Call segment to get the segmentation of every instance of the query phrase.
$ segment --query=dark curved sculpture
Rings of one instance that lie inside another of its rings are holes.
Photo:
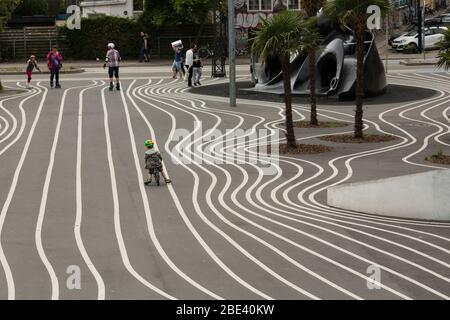
[[[323,39],[316,58],[316,92],[318,96],[338,96],[340,100],[354,99],[356,79],[356,45],[353,31],[349,28],[342,30],[337,27],[333,27],[321,11],[318,15],[317,25]],[[375,36],[367,30],[365,38],[364,75],[365,93],[366,97],[379,95],[385,92],[387,84],[384,67],[375,44]],[[278,94],[284,94],[281,68],[281,64],[276,57],[271,56],[259,63],[257,57],[252,60],[252,77],[256,85],[252,90]],[[309,58],[303,54],[299,54],[291,58],[292,82],[292,91],[294,95],[309,95]]]

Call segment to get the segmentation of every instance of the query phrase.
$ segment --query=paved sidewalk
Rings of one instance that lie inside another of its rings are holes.
[[[121,63],[121,67],[142,67],[165,66],[172,66],[172,59],[152,59],[150,63],[139,63],[139,61],[134,59],[124,59]],[[64,60],[63,65],[67,67],[78,68],[89,68],[102,67],[104,63],[103,59],[99,61],[91,60]],[[10,62],[4,62],[0,63],[0,69],[9,68],[25,68],[27,62],[17,61]],[[236,60],[237,64],[249,64],[250,58],[248,57],[238,57]],[[211,65],[211,58],[204,61],[204,65]],[[42,61],[38,61],[38,65],[46,65],[46,62],[41,60]]]

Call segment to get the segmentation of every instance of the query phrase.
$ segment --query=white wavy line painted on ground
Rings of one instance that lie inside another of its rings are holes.
[[[137,175],[139,178],[139,185],[141,196],[143,202],[148,231],[150,235],[151,239],[160,255],[167,264],[173,270],[182,278],[196,288],[214,299],[223,299],[223,298],[204,287],[187,275],[174,264],[162,247],[157,237],[155,232],[151,213],[148,198],[144,186],[144,180],[141,167],[140,166],[136,146],[136,142],[130,118],[128,107],[123,91],[121,91],[121,95],[126,116],[129,133]],[[140,109],[129,93],[134,82],[127,88],[127,95],[134,107],[138,110]],[[147,121],[147,126],[151,129],[149,122]]]
[[[210,200],[211,191],[217,183],[217,177],[208,170],[207,170],[199,166],[198,167],[209,174],[213,180],[213,182],[207,190],[206,197],[208,205],[218,217],[228,225],[242,233],[243,233],[259,242],[273,251],[297,267],[338,290],[349,295],[354,298],[358,299],[358,296],[335,284],[302,265],[292,259],[284,253],[260,238],[259,238],[252,234],[247,232],[241,228],[232,223],[221,214]],[[306,291],[293,284],[279,276],[277,276],[271,273],[273,275],[279,280],[303,294],[305,294]],[[191,141],[187,147],[195,143],[199,139],[203,139],[204,135],[196,139],[197,140]],[[216,116],[217,121],[215,126],[212,129],[216,128],[221,121],[219,117]],[[198,184],[194,184],[194,193],[198,194]],[[188,113],[198,121],[200,120],[193,114],[183,109],[184,112]],[[241,122],[234,128],[236,129],[242,124],[243,120],[241,118]],[[198,177],[194,172],[188,169],[194,176]],[[151,98],[154,100],[166,104],[165,102]],[[178,145],[183,145],[183,140],[178,143]],[[310,293],[309,298],[315,298]],[[258,259],[252,257],[253,262]],[[227,178],[227,184],[230,184],[228,177]],[[180,111],[182,109],[172,106]],[[177,101],[173,100],[173,102],[179,104]],[[188,135],[184,140],[189,139]],[[191,134],[195,135],[195,131]],[[190,153],[190,154],[195,156],[195,154]],[[213,163],[206,161],[210,164]],[[181,106],[185,107],[187,106],[183,105]]]
[[[82,176],[81,172],[82,164],[82,147],[83,121],[83,99],[84,93],[90,88],[86,88],[80,91],[79,96],[78,122],[77,139],[76,174],[76,217],[74,227],[74,233],[77,246],[83,259],[94,278],[98,288],[97,300],[105,300],[105,284],[100,274],[92,262],[82,240],[81,230],[83,210],[82,189]],[[95,83],[97,87],[104,85],[104,81],[101,81],[99,85]]]
[[[59,113],[55,130],[52,146],[50,153],[50,157],[48,166],[43,187],[42,194],[35,231],[35,240],[36,246],[39,256],[45,267],[50,277],[52,290],[51,300],[55,300],[59,299],[59,285],[57,277],[53,267],[45,253],[42,241],[42,229],[45,216],[48,196],[55,159],[64,111],[67,94],[74,89],[87,88],[96,88],[96,82],[92,81],[93,83],[87,86],[72,87],[64,90],[59,109]],[[41,86],[39,87],[43,88],[45,87]]]
[[[23,166],[32,139],[46,98],[48,90],[45,89],[35,117],[28,136],[22,151],[18,164],[14,173],[13,180],[9,189],[7,197],[3,205],[0,215],[0,261],[4,270],[8,289],[8,299],[11,300],[15,299],[15,285],[11,270],[6,257],[4,251],[1,239],[1,236],[5,220],[7,214],[18,182],[19,176]],[[31,98],[43,92],[39,89],[21,102],[21,106],[30,98]],[[23,131],[23,129],[16,138],[17,139],[19,138]],[[1,155],[6,149],[5,147],[0,154]],[[14,142],[14,141],[7,147],[9,148]],[[23,120],[23,128],[25,122]]]

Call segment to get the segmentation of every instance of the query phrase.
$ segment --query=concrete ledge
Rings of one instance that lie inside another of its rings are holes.
[[[327,190],[328,204],[333,207],[364,213],[405,218],[439,221],[450,221],[450,169],[438,170],[422,173],[390,178],[349,184],[332,187]]]
[[[400,64],[407,66],[412,66],[429,65],[435,65],[438,61],[438,59],[434,58],[430,58],[432,59],[407,59],[400,61]]]

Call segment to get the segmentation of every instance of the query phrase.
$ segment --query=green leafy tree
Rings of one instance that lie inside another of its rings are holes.
[[[3,31],[6,24],[10,18],[12,13],[22,0],[1,0],[0,3],[0,32],[2,32]],[[4,90],[3,89],[1,82],[0,83],[0,91]]]
[[[365,43],[364,45],[367,20],[370,16],[367,12],[367,8],[372,5],[377,5],[380,9],[382,15],[386,14],[390,8],[390,0],[331,0],[326,3],[324,8],[328,17],[337,18],[340,24],[349,26],[354,31],[356,40],[357,76],[356,82],[355,97],[356,110],[355,111],[355,123],[354,134],[355,138],[363,138],[363,113],[364,91],[364,65]]]
[[[255,33],[255,37],[251,39],[252,43],[252,50],[255,55],[260,55],[263,60],[270,56],[275,56],[279,58],[281,62],[283,79],[285,108],[286,120],[286,135],[288,148],[297,148],[294,130],[292,110],[291,72],[290,57],[296,53],[303,49],[301,41],[302,35],[304,28],[304,22],[296,11],[282,11],[271,19],[264,19],[261,26]]]
[[[316,21],[315,17],[317,13],[323,6],[325,0],[301,0],[301,6],[305,12],[307,16],[311,19],[311,26],[310,24],[311,35],[306,39],[308,43],[307,50],[309,62],[310,100],[310,125],[318,125],[317,110],[316,85],[316,53],[318,49],[319,43],[320,38],[318,36],[318,32],[314,25]]]
[[[438,54],[438,59],[437,66],[445,69],[448,70],[450,69],[450,29],[448,29],[445,33],[443,38],[439,44],[440,50]]]
[[[6,24],[10,18],[12,13],[20,2],[22,1],[20,0],[1,0],[0,3],[0,32],[2,32]]]
[[[196,43],[202,32],[210,11],[213,7],[213,0],[171,0],[172,5],[177,15],[181,19],[181,23],[198,24],[199,28],[196,37]]]
[[[22,0],[20,5],[18,6],[14,12],[15,15],[23,16],[40,15],[48,14],[48,8],[49,10],[48,1],[46,0]]]
[[[81,23],[83,27],[79,30],[70,30],[66,27],[60,29],[60,34],[66,38],[66,42],[67,50],[66,55],[71,54],[70,58],[81,59],[88,59],[103,58],[109,42],[113,42],[116,46],[124,58],[133,57],[139,49],[139,36],[140,26],[132,19],[109,16],[101,16],[94,18],[83,18]]]
[[[167,23],[171,23],[175,24],[178,20],[179,21],[175,13],[171,2],[167,0],[166,1],[154,0],[146,0],[144,4],[144,10],[143,14],[139,17],[139,22],[143,29],[148,29],[154,27],[158,28],[162,26]]]
[[[172,0],[172,5],[177,15],[184,18],[186,22],[189,22],[199,24],[203,24],[208,16],[209,11],[212,9],[213,5],[212,0]]]

